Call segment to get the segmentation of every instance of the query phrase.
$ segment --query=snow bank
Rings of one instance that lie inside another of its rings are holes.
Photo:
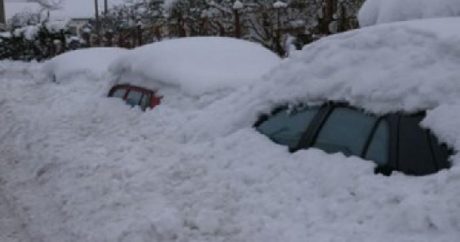
[[[280,58],[270,51],[257,44],[236,39],[219,37],[193,37],[187,38],[168,40],[155,43],[138,48],[114,62],[110,69],[118,82],[135,84],[153,89],[161,89],[161,87],[174,87],[189,95],[197,96],[226,89],[234,89],[242,85],[246,85],[260,77],[270,69],[280,63]]]
[[[460,236],[460,175],[460,155],[453,156],[454,167],[426,177],[411,177],[397,173],[389,177],[372,174],[374,166],[371,162],[338,154],[330,155],[315,149],[304,150],[291,154],[287,149],[272,142],[251,127],[260,112],[269,111],[278,104],[289,102],[321,103],[329,99],[348,101],[376,113],[430,109],[424,124],[456,150],[460,150],[459,37],[449,29],[459,25],[459,19],[440,19],[383,25],[325,38],[309,46],[251,85],[240,86],[231,94],[200,109],[174,109],[164,104],[146,113],[123,104],[121,100],[95,94],[93,81],[83,78],[78,82],[66,82],[61,85],[18,76],[13,79],[0,77],[0,184],[10,204],[14,204],[28,234],[37,241],[57,242],[66,241],[142,241],[218,242],[223,241],[253,242],[348,241],[456,241]]]
[[[369,26],[384,23],[402,21],[426,18],[435,18],[456,16],[460,16],[460,2],[457,0],[385,0],[366,0],[366,1],[361,8],[358,15],[358,19],[361,26]]]
[[[7,78],[15,79],[18,77],[25,78],[23,77],[27,76],[31,79],[39,78],[39,79],[44,75],[41,71],[41,64],[36,62],[28,62],[18,61],[2,60],[4,61],[0,61],[0,75],[2,78],[9,79]]]
[[[46,62],[43,67],[45,72],[49,78],[55,80],[53,81],[61,82],[66,79],[71,78],[77,75],[85,75],[88,77],[96,78],[106,73],[111,62],[123,54],[127,52],[127,50],[119,48],[90,48],[86,49],[82,49],[64,53]]]

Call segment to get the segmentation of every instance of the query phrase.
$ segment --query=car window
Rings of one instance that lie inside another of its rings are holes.
[[[150,95],[146,94],[145,93],[142,97],[141,102],[140,100],[140,105],[142,109],[145,109],[149,107],[150,105]]]
[[[117,89],[113,92],[111,96],[114,97],[122,98],[122,99],[124,98],[126,93],[126,89],[124,88],[119,88]]]
[[[319,133],[314,143],[313,147],[319,148],[329,153],[341,152],[347,155],[352,155],[361,156],[365,145],[376,121],[375,117],[366,114],[361,111],[343,107],[339,107],[334,109],[319,132]]]
[[[449,160],[449,156],[453,154],[451,149],[450,151],[446,144],[444,144],[440,143],[438,139],[431,132],[427,131],[429,136],[431,146],[433,150],[434,156],[437,163],[439,169],[449,168],[450,166]]]
[[[130,89],[126,98],[126,103],[132,106],[134,106],[139,105],[143,95],[143,93],[139,91],[131,89],[131,91]]]
[[[419,125],[424,116],[422,115],[414,115],[410,116],[402,116],[400,120],[399,137],[399,147],[398,151],[399,169],[409,174],[420,175],[432,173],[438,170],[437,165],[435,162],[429,138],[429,133]]]
[[[381,120],[378,125],[373,136],[370,141],[369,146],[367,150],[364,158],[374,161],[380,165],[384,165],[388,163],[389,155],[389,144],[390,140],[389,125],[386,120]]]
[[[291,148],[295,148],[298,144],[302,136],[317,113],[319,109],[318,107],[303,107],[305,108],[290,110],[284,109],[276,113],[265,121],[256,127],[258,131],[267,136],[275,142],[279,144],[286,145]]]

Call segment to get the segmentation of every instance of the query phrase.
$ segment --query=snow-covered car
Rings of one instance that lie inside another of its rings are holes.
[[[412,114],[394,113],[381,116],[369,114],[362,110],[345,104],[332,102],[319,106],[308,106],[276,108],[271,115],[263,115],[255,125],[257,130],[268,137],[276,143],[287,146],[291,152],[309,148],[318,148],[330,153],[340,152],[348,156],[352,155],[361,157],[365,159],[374,161],[378,164],[374,172],[389,175],[394,170],[415,175],[424,175],[434,173],[442,169],[450,167],[448,159],[449,151],[446,145],[441,145],[436,137],[418,125],[425,116],[424,111]]]
[[[440,119],[430,116],[431,111],[444,104],[454,103],[460,100],[460,93],[458,59],[456,52],[459,39],[457,35],[445,30],[445,26],[451,26],[460,22],[459,18],[448,18],[413,21],[379,25],[323,39],[309,46],[268,75],[263,87],[257,92],[265,94],[257,97],[268,103],[275,103],[271,108],[271,114],[264,114],[255,125],[256,129],[276,143],[287,146],[291,152],[309,148],[317,148],[330,153],[340,152],[348,156],[352,155],[375,161],[378,165],[376,171],[388,174],[395,170],[408,174],[421,175],[431,174],[450,166],[451,153],[446,145],[440,143],[438,139],[429,129],[436,129],[447,121],[442,119],[439,124],[429,120]],[[435,132],[443,142],[447,140],[444,135]],[[449,128],[455,130],[456,124]],[[429,116],[424,120],[427,112]]]
[[[139,106],[143,110],[149,108],[153,108],[160,104],[161,98],[156,95],[156,92],[148,89],[136,86],[125,84],[116,85],[111,88],[108,95],[110,97],[114,97],[119,98],[125,101],[130,107]]]
[[[39,80],[30,75],[0,75],[0,187],[2,207],[18,217],[8,224],[16,224],[26,237],[38,241],[185,241],[189,242],[218,241],[258,242],[349,241],[457,241],[460,236],[460,154],[460,67],[460,34],[455,30],[460,24],[460,18],[400,22],[370,27],[324,38],[295,53],[266,75],[247,86],[240,86],[215,98],[205,98],[201,95],[189,96],[182,88],[162,86],[158,90],[164,97],[160,106],[149,112],[132,111],[118,99],[105,97],[110,87],[95,91],[94,82],[83,80],[57,85]],[[282,105],[288,105],[292,111],[299,111],[297,104],[312,107],[324,105],[330,102],[345,103],[369,115],[370,119],[404,113],[410,115],[427,112],[420,124],[455,152],[449,158],[452,167],[427,176],[413,177],[394,171],[391,177],[373,174],[375,164],[356,156],[346,156],[341,153],[328,154],[321,149],[310,148],[291,153],[286,146],[276,144],[252,127],[260,116]],[[189,102],[200,103],[202,108],[190,108]]]
[[[111,63],[120,56],[128,51],[127,49],[112,47],[99,47],[95,48],[89,48],[70,51],[57,56],[47,61],[43,65],[43,71],[46,76],[46,78],[58,83],[68,81],[74,79],[99,79],[106,73],[110,64]]]
[[[113,89],[126,89],[125,95],[116,95],[131,104],[138,103],[144,110],[147,106],[152,107],[158,104],[158,98],[162,97],[165,102],[182,100],[187,103],[195,103],[199,100],[221,98],[233,90],[250,84],[274,67],[280,63],[281,59],[274,53],[258,44],[238,39],[221,37],[190,37],[162,41],[136,48],[120,58],[114,61],[110,68],[111,75],[114,80],[109,96],[113,96]],[[155,96],[149,104],[143,103],[143,95],[138,90],[144,90],[150,92],[152,97]]]

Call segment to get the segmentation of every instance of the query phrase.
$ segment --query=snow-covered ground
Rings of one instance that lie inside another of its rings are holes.
[[[16,214],[14,210],[15,208],[14,204],[11,204],[3,191],[0,188],[0,241],[11,242],[33,242],[28,236],[26,229],[20,217]]]
[[[381,25],[325,38],[305,48],[251,85],[239,85],[227,96],[211,102],[199,109],[177,109],[176,103],[165,102],[147,113],[128,106],[118,99],[106,97],[109,80],[74,76],[73,81],[54,83],[44,78],[37,64],[0,63],[0,124],[0,186],[9,202],[14,205],[15,216],[26,225],[27,235],[35,241],[57,242],[70,241],[127,242],[162,241],[200,242],[207,241],[270,242],[327,241],[457,241],[460,236],[460,155],[452,156],[453,167],[430,176],[412,177],[397,173],[389,177],[373,174],[374,163],[354,157],[345,157],[340,154],[328,154],[316,149],[303,150],[292,154],[285,147],[276,145],[251,127],[259,114],[285,102],[320,103],[330,99],[347,101],[370,112],[381,113],[430,109],[424,124],[456,151],[460,151],[460,68],[460,35],[450,30],[460,25],[460,19],[454,18]],[[170,98],[180,98],[186,88],[177,88],[176,96],[172,91]]]

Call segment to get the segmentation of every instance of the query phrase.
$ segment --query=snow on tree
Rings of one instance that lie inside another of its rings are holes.
[[[157,40],[164,38],[191,36],[229,36],[246,39],[258,42],[282,55],[286,52],[286,42],[296,38],[296,45],[300,47],[304,44],[323,36],[357,27],[356,13],[364,0],[152,0],[148,1],[142,0],[126,0],[123,4],[113,7],[104,18],[104,28],[107,33],[117,33],[119,42],[127,41],[133,43],[136,35],[142,39]],[[140,35],[137,23],[141,23],[142,28]]]

